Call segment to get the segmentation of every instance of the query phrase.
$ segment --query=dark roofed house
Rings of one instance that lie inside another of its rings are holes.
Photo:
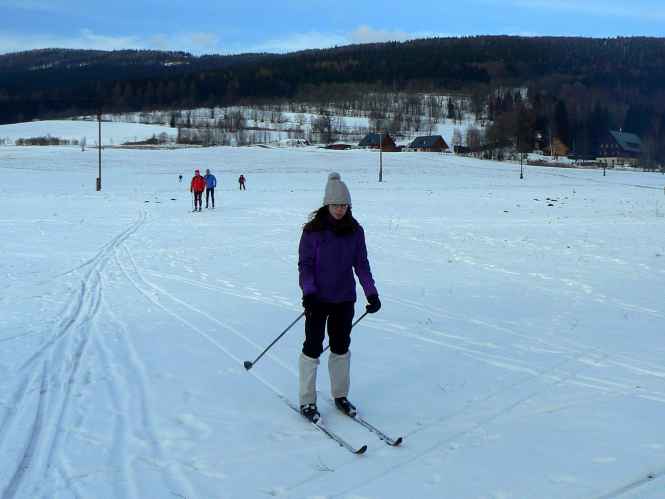
[[[447,144],[441,135],[432,135],[430,136],[421,136],[417,137],[410,143],[409,148],[420,152],[441,152],[445,150],[450,149]]]
[[[350,144],[340,143],[336,143],[332,144],[325,145],[325,149],[338,150],[345,150],[352,149],[352,147]]]
[[[380,143],[382,151],[389,152],[396,152],[400,150],[390,135],[386,133],[381,134],[377,133],[369,133],[360,141],[359,146],[360,147],[375,149],[379,149]]]
[[[605,140],[600,143],[597,161],[608,166],[627,165],[635,166],[641,153],[641,140],[637,135],[630,133],[619,131],[610,131]]]

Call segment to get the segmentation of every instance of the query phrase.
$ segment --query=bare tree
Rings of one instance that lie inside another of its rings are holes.
[[[481,88],[475,88],[471,96],[471,109],[475,117],[475,121],[481,121],[485,113],[486,104],[488,96],[486,91]]]
[[[473,152],[479,152],[481,145],[481,133],[479,129],[475,127],[471,127],[466,130],[466,146]]]
[[[453,132],[452,141],[452,145],[455,146],[461,146],[463,143],[463,139],[462,134],[459,128],[455,128]]]
[[[336,137],[337,131],[336,127],[337,123],[330,114],[322,114],[315,119],[312,123],[312,127],[313,131],[319,133],[321,138],[322,142],[326,143],[330,143],[334,141]]]

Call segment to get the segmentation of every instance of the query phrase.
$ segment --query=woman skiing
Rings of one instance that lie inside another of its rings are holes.
[[[368,302],[366,309],[368,313],[376,313],[381,306],[369,265],[363,229],[352,215],[350,192],[338,173],[332,172],[328,177],[322,207],[313,212],[308,223],[304,226],[299,246],[299,281],[303,294],[302,303],[305,310],[305,339],[299,359],[299,389],[300,411],[309,420],[316,422],[320,417],[316,404],[316,375],[325,335],[326,323],[331,352],[328,361],[332,395],[337,408],[347,415],[355,416],[356,409],[347,398],[350,385],[350,336],[356,298],[356,287],[353,270],[357,275]]]

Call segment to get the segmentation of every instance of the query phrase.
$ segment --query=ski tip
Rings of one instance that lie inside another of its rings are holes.
[[[362,447],[355,451],[355,454],[360,455],[364,454],[365,453],[367,449],[367,445],[363,445]]]
[[[403,437],[398,437],[398,438],[389,444],[392,446],[399,446],[403,441]]]

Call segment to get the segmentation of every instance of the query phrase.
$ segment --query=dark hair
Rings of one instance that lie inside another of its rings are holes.
[[[350,234],[356,231],[359,225],[355,218],[353,217],[351,207],[349,206],[343,218],[333,224],[330,220],[331,216],[327,205],[325,205],[310,214],[308,222],[303,226],[303,231],[308,232],[318,232],[330,228],[338,235]]]

